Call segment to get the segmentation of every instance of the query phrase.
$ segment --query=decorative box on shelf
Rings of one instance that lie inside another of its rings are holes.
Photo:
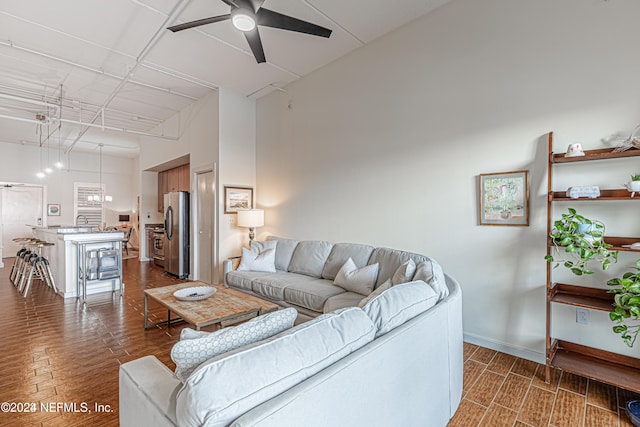
[[[600,197],[600,190],[598,186],[571,186],[567,191],[567,197],[574,199],[583,197],[590,198],[596,198]]]

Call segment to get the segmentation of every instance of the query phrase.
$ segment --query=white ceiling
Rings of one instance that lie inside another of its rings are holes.
[[[160,134],[163,121],[218,87],[226,87],[250,97],[263,96],[440,6],[449,0],[265,0],[263,7],[332,29],[333,33],[329,39],[265,27],[259,29],[267,60],[264,64],[257,64],[244,37],[228,20],[175,33],[166,30],[166,26],[229,13],[229,6],[219,0],[3,0],[0,4],[0,142],[40,145],[41,141],[64,152],[72,150],[95,151],[98,144],[104,144],[104,153],[134,158],[138,153],[137,133]],[[166,129],[165,137],[176,137]]]

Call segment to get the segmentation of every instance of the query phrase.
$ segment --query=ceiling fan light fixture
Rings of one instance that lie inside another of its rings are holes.
[[[231,13],[231,17],[232,23],[234,27],[241,31],[246,32],[252,31],[256,27],[256,23],[255,16],[252,12],[246,9],[240,8],[235,8]]]

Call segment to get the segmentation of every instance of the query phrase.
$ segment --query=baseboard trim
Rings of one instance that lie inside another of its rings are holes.
[[[464,333],[463,337],[465,342],[477,345],[505,353],[528,360],[536,362],[544,365],[546,362],[544,353],[537,352],[532,350],[516,346],[484,337],[469,333]]]

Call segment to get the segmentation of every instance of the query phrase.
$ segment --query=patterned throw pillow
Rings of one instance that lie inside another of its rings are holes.
[[[354,292],[363,295],[369,295],[372,291],[378,275],[378,264],[367,265],[361,268],[357,267],[351,258],[350,257],[340,269],[335,277],[334,284],[348,291]]]
[[[298,312],[293,308],[287,308],[278,311],[260,316],[238,326],[225,328],[215,332],[199,337],[190,338],[194,334],[186,333],[187,337],[176,343],[171,350],[171,358],[176,364],[175,376],[183,383],[197,367],[204,362],[216,356],[235,349],[270,337],[292,327]]]
[[[268,249],[256,254],[256,252],[242,247],[242,259],[237,271],[248,271],[271,272],[276,272],[275,265],[275,249]]]

